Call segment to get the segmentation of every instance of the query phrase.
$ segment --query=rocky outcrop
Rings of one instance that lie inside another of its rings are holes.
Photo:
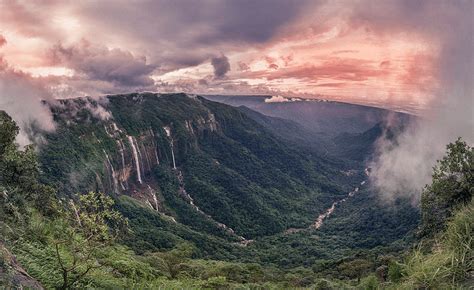
[[[5,244],[0,243],[0,288],[13,289],[43,289],[42,285],[35,279],[29,275],[23,267],[19,263],[14,255],[13,256],[4,245]]]

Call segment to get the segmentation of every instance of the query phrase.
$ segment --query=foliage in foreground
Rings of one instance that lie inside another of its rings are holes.
[[[422,249],[416,249],[407,262],[406,267],[406,277],[405,281],[402,285],[413,286],[427,288],[453,288],[460,287],[463,281],[469,278],[469,275],[473,275],[474,243],[474,204],[472,201],[469,205],[461,209],[448,224],[446,231],[436,240],[432,253],[423,253]]]

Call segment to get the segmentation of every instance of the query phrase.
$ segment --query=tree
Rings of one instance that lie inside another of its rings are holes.
[[[11,217],[17,221],[22,220],[27,220],[28,214],[26,209],[28,205],[32,205],[42,213],[46,213],[50,214],[54,213],[56,204],[54,198],[55,191],[50,187],[39,182],[40,169],[35,150],[33,145],[25,146],[21,151],[15,142],[15,138],[19,132],[19,128],[10,116],[4,112],[0,110],[0,212],[4,221]]]
[[[145,255],[145,261],[152,266],[157,270],[168,277],[174,279],[178,278],[179,275],[186,272],[190,265],[188,263],[192,256],[195,251],[194,246],[189,243],[185,242],[178,245],[173,249],[169,251],[165,252],[157,252],[149,253]]]
[[[54,236],[53,244],[55,249],[56,259],[62,275],[63,283],[57,288],[62,289],[68,289],[83,278],[92,270],[102,266],[101,259],[107,255],[107,246],[111,245],[117,237],[120,231],[126,228],[127,222],[120,213],[112,208],[114,203],[111,198],[102,193],[90,192],[87,194],[80,196],[77,204],[71,199],[64,214],[66,218],[56,221],[53,228]]]
[[[364,259],[355,259],[345,262],[341,263],[337,268],[340,274],[344,277],[348,277],[352,279],[356,277],[359,282],[360,278],[372,271],[374,266],[372,262],[368,260]]]
[[[14,141],[19,131],[19,128],[13,120],[6,112],[2,111],[0,111],[0,157],[4,153],[6,148],[10,146],[14,145]]]
[[[469,202],[472,198],[474,191],[474,148],[470,146],[460,138],[453,143],[447,144],[447,152],[445,157],[437,162],[437,165],[433,168],[432,183],[424,188],[421,199],[422,221],[421,231],[423,235],[431,235],[437,232],[443,228],[447,220],[452,214],[453,210],[460,206]]]

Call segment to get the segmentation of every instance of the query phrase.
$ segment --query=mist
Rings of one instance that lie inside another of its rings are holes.
[[[20,128],[20,132],[15,141],[22,147],[29,144],[41,142],[41,134],[37,134],[41,131],[52,131],[56,128],[49,108],[40,101],[44,99],[49,99],[48,92],[39,82],[28,75],[11,69],[7,67],[0,71],[0,109],[5,111],[12,117]]]
[[[383,136],[378,142],[378,155],[370,165],[372,169],[371,181],[384,200],[392,200],[400,196],[410,197],[416,204],[419,200],[421,191],[426,184],[430,183],[432,168],[445,153],[446,145],[460,137],[469,144],[474,143],[474,113],[473,82],[474,72],[473,53],[474,49],[473,44],[474,23],[472,19],[474,2],[470,1],[436,2],[439,4],[436,10],[427,7],[425,1],[412,1],[417,3],[400,2],[399,6],[390,8],[396,13],[406,14],[406,25],[410,25],[419,31],[437,38],[440,44],[440,54],[437,66],[440,83],[439,88],[433,94],[433,100],[429,106],[429,110],[415,122],[410,125],[396,140],[389,140]],[[403,25],[388,21],[387,25],[399,26]]]

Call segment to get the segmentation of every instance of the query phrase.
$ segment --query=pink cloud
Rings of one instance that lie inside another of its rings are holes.
[[[242,71],[246,71],[250,69],[249,65],[246,63],[242,61],[239,61],[238,64],[239,70]]]
[[[7,42],[4,36],[0,34],[0,47],[4,46],[4,44],[5,46]]]
[[[241,3],[206,0],[195,3],[164,5],[159,1],[130,3],[124,0],[95,2],[46,0],[26,2],[13,0],[0,1],[0,26],[9,44],[0,35],[0,45],[4,58],[17,69],[67,69],[75,74],[48,78],[51,86],[68,87],[67,93],[80,91],[110,93],[141,89],[182,88],[209,91],[232,92],[239,89],[246,91],[284,91],[296,94],[311,94],[340,93],[352,98],[362,94],[367,99],[384,99],[380,95],[403,102],[421,94],[428,95],[443,77],[464,81],[461,73],[451,73],[448,68],[451,62],[462,62],[458,57],[465,49],[457,47],[457,37],[442,20],[449,18],[464,19],[462,5],[424,1],[383,1],[375,3],[365,0],[358,4],[335,1],[317,1],[299,2],[266,0],[250,5],[253,10]],[[207,79],[206,75],[213,75],[213,67],[208,60],[224,51],[228,59],[219,66],[222,78],[218,80]],[[456,25],[462,32],[473,27]],[[87,46],[78,41],[83,38],[90,40]],[[163,84],[154,84],[159,79],[165,80]],[[53,52],[45,56],[48,47]],[[443,64],[438,55],[444,55]],[[270,3],[275,9],[267,10]],[[256,13],[267,17],[254,17]]]
[[[351,59],[331,58],[320,64],[307,64],[289,68],[282,68],[277,71],[263,71],[251,73],[251,77],[257,77],[266,78],[267,80],[286,79],[292,78],[305,80],[306,81],[315,81],[319,79],[328,79],[344,81],[364,81],[370,78],[382,77],[390,73],[389,72],[378,67],[371,62],[365,60]]]

